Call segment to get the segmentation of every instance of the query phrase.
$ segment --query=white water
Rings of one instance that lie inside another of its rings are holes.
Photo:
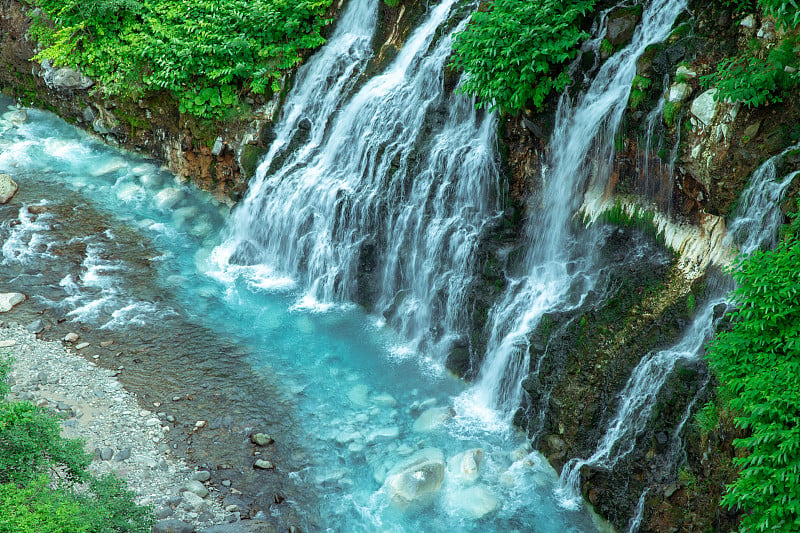
[[[578,305],[595,284],[598,274],[592,258],[597,233],[588,232],[576,240],[571,228],[571,222],[587,187],[604,190],[612,168],[615,136],[626,107],[637,60],[648,46],[666,38],[676,17],[685,7],[684,0],[656,0],[647,6],[630,44],[607,60],[596,74],[588,90],[573,103],[566,93],[560,101],[554,133],[550,145],[549,165],[544,172],[544,188],[538,205],[530,206],[535,212],[527,229],[531,244],[525,276],[513,282],[505,298],[492,312],[491,334],[486,359],[481,369],[475,389],[470,393],[475,401],[497,411],[507,421],[520,404],[522,392],[520,382],[528,370],[529,336],[546,312],[569,309]]]
[[[284,146],[297,127],[296,116],[306,116],[312,124],[310,139],[293,153],[280,168],[272,168],[274,148],[266,158],[243,205],[236,210],[226,242],[215,252],[221,270],[242,272],[242,265],[253,265],[268,277],[291,278],[305,288],[297,306],[318,309],[353,301],[375,307],[406,340],[395,352],[398,356],[425,350],[440,364],[452,340],[465,333],[465,290],[474,275],[474,251],[483,227],[499,209],[499,180],[495,163],[495,118],[478,116],[470,100],[462,96],[446,97],[442,72],[450,51],[452,34],[465,26],[466,16],[437,40],[437,32],[448,23],[456,0],[446,0],[431,9],[424,23],[414,31],[385,72],[372,78],[337,111],[314,104],[328,85],[347,86],[353,74],[334,67],[342,59],[338,46],[312,57],[307,69],[321,74],[312,78],[314,92],[299,84],[289,98],[291,106],[278,128],[278,145]],[[376,10],[376,2],[344,14],[341,24],[351,28],[360,10]],[[360,21],[371,35],[374,17]]]
[[[565,508],[576,508],[581,505],[580,486],[580,470],[585,466],[610,470],[624,457],[633,451],[637,439],[650,423],[659,393],[677,365],[700,360],[704,353],[703,348],[714,333],[716,324],[721,315],[717,310],[719,305],[728,305],[727,294],[730,287],[723,283],[698,312],[691,325],[677,344],[665,350],[650,353],[638,363],[620,395],[618,407],[594,453],[587,459],[572,459],[562,470],[560,487],[557,494]],[[742,194],[727,235],[728,243],[737,245],[741,255],[747,255],[758,249],[774,246],[782,216],[779,204],[788,186],[800,172],[794,172],[779,179],[776,169],[783,157],[798,146],[793,146],[763,163],[753,174],[747,187]],[[677,428],[681,429],[688,417],[688,412]]]

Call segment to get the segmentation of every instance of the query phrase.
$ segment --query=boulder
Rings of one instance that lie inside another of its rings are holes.
[[[444,478],[444,456],[441,450],[433,448],[426,448],[417,452],[396,466],[388,472],[384,485],[386,493],[394,504],[405,507],[413,503],[424,503],[428,496],[432,495],[440,489]]]
[[[54,68],[49,60],[44,60],[41,65],[42,72],[41,75],[47,86],[52,89],[69,90],[84,90],[94,86],[94,81],[80,72],[68,67]]]
[[[183,195],[182,191],[176,188],[170,187],[162,190],[156,195],[155,200],[156,207],[162,210],[168,210],[175,206],[179,202],[183,199]]]
[[[160,520],[153,525],[151,531],[153,533],[194,533],[195,529],[192,525],[186,523],[176,519],[168,519],[164,520]]]
[[[712,122],[719,111],[720,103],[714,99],[718,89],[710,89],[697,96],[692,102],[690,110],[693,116],[695,117],[706,126]]]
[[[452,510],[458,514],[472,520],[477,520],[495,511],[499,505],[499,501],[490,491],[487,487],[481,485],[477,485],[453,492],[448,499]]]
[[[202,482],[198,481],[199,480],[189,479],[184,485],[185,490],[195,494],[201,498],[207,497],[209,493],[208,489],[204,486]]]
[[[671,85],[668,92],[667,97],[667,102],[682,102],[686,100],[691,94],[692,90],[690,86],[686,83],[676,83]]]
[[[0,174],[0,204],[6,204],[16,193],[18,189],[18,184],[7,174]]]
[[[431,408],[425,411],[418,417],[413,426],[413,431],[419,433],[428,432],[434,430],[443,425],[445,421],[453,417],[455,413],[451,407],[440,407],[438,408]]]
[[[607,18],[606,29],[606,38],[615,48],[625,44],[630,40],[642,15],[642,10],[641,6],[627,8],[619,8],[612,11]]]
[[[476,448],[465,451],[450,458],[447,462],[447,470],[450,477],[470,483],[476,481],[479,475],[479,468],[484,456],[484,452],[481,448]]]
[[[0,293],[0,312],[6,312],[10,311],[13,307],[20,303],[24,302],[26,299],[25,295],[21,293]]]

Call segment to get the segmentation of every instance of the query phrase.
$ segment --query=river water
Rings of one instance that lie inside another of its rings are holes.
[[[135,329],[178,316],[232,339],[247,354],[242,358],[221,352],[204,361],[209,374],[234,362],[269,373],[280,394],[289,399],[306,458],[300,467],[283,472],[311,496],[306,499],[319,519],[306,527],[336,531],[468,531],[488,528],[499,531],[597,531],[592,518],[584,511],[564,511],[552,497],[558,478],[540,455],[526,447],[524,436],[506,426],[486,427],[465,408],[453,409],[453,400],[467,387],[429,360],[397,356],[396,347],[404,342],[377,318],[347,304],[315,308],[298,304],[304,294],[292,279],[261,275],[256,267],[246,267],[234,277],[211,259],[229,210],[141,158],[109,148],[48,113],[30,109],[23,114],[5,99],[0,110],[0,171],[12,175],[22,189],[10,205],[3,208],[3,282],[6,289],[27,292],[37,303],[59,309],[68,321],[111,332]],[[430,497],[406,507],[391,498],[384,483],[388,471],[412,457],[436,458],[440,453],[448,461],[442,487]],[[89,206],[114,224],[96,227],[69,212]],[[163,366],[180,365],[186,361],[165,358]],[[154,372],[168,372],[156,364]]]

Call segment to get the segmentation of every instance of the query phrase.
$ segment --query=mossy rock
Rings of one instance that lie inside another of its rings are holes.
[[[247,144],[243,146],[240,158],[240,166],[245,175],[248,180],[254,176],[261,158],[266,152],[266,148],[253,144]]]

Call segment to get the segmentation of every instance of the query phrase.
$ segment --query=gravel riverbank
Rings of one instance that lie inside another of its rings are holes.
[[[69,340],[58,342],[41,340],[19,324],[4,322],[0,328],[0,357],[12,357],[13,365],[10,374],[11,398],[31,401],[52,411],[62,418],[63,435],[84,440],[88,451],[94,455],[92,470],[99,474],[113,472],[127,481],[130,488],[136,492],[138,503],[152,505],[158,518],[164,520],[154,531],[171,531],[165,526],[173,526],[172,531],[201,531],[217,524],[239,522],[240,512],[236,505],[224,505],[218,491],[204,483],[210,480],[210,473],[196,468],[170,453],[165,438],[170,429],[168,415],[154,406],[153,410],[141,409],[135,396],[122,387],[112,370],[99,367],[90,360],[72,353],[67,346],[81,346],[75,333]],[[255,520],[236,529],[231,526],[213,528],[208,531],[254,531]],[[188,526],[177,530],[177,519]]]

